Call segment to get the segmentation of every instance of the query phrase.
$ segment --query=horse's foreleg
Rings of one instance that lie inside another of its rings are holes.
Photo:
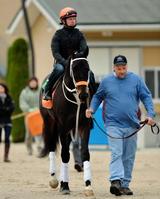
[[[63,194],[68,194],[70,193],[69,184],[69,167],[68,163],[70,158],[69,148],[71,140],[71,139],[68,135],[68,138],[65,133],[63,136],[62,134],[60,138],[62,147],[61,150],[61,159],[62,159],[60,171],[60,184],[61,182],[60,188],[60,192]]]
[[[51,174],[52,178],[50,182],[49,181],[49,185],[53,188],[57,188],[58,186],[58,181],[56,177],[56,165],[55,156],[55,152],[50,152],[49,155],[49,162],[50,160],[49,169],[49,173]]]
[[[83,137],[81,139],[81,154],[83,163],[84,171],[84,178],[85,184],[86,186],[91,185],[91,172],[90,159],[89,146],[88,148],[89,138],[89,134],[85,132],[83,135]]]
[[[60,181],[67,182],[69,182],[69,167],[68,163],[65,163],[61,162],[60,173]]]
[[[91,171],[90,159],[89,146],[88,148],[89,142],[89,131],[87,134],[86,131],[83,135],[83,136],[81,140],[81,148],[82,158],[83,164],[84,174],[83,178],[85,183],[85,188],[84,192],[85,196],[94,196],[94,194],[93,190],[91,186],[91,182],[92,178]]]
[[[85,185],[84,195],[88,197],[94,196],[94,194],[91,184],[91,166],[89,161],[85,161],[83,162],[84,172],[84,179],[85,183],[86,187]]]
[[[84,181],[86,186],[91,185],[91,177],[92,179],[91,172],[91,168],[90,161],[84,161],[83,163],[84,173],[84,177],[83,175]]]

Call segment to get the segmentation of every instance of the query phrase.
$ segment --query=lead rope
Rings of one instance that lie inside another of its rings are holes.
[[[71,138],[73,142],[76,142],[78,139],[78,131],[79,117],[80,107],[81,103],[78,97],[77,96],[77,95],[74,97],[78,99],[76,99],[77,101],[77,107],[76,120],[75,133],[75,135],[73,135],[73,131],[71,131],[71,132],[70,135],[71,133]]]
[[[73,131],[71,131],[71,138],[73,142],[77,141],[78,137],[78,130],[79,116],[81,101],[80,103],[79,97],[75,94],[74,96],[77,102],[77,106],[79,106],[77,108],[76,121],[75,136],[73,136]],[[87,107],[89,107],[89,98],[88,96],[86,103],[87,103]],[[89,94],[90,96],[88,85],[87,88],[88,90],[87,91]],[[89,83],[90,71],[88,77],[89,75],[88,80]]]
[[[94,117],[93,118],[92,116],[93,120],[97,126],[101,131],[102,133],[109,137],[113,139],[126,139],[130,137],[131,137],[137,133],[146,125],[148,121],[146,120],[140,122],[141,126],[135,131],[129,135],[124,137],[114,137],[110,135],[100,127],[100,126]],[[151,129],[152,133],[157,135],[158,133],[159,135],[160,130],[157,124],[155,122],[155,124],[151,126]],[[154,128],[156,128],[156,132],[155,133]]]
[[[62,88],[64,96],[66,99],[67,100],[72,103],[77,105],[76,121],[75,130],[75,135],[73,135],[73,131],[70,132],[72,141],[75,142],[77,141],[78,137],[78,127],[79,117],[80,107],[81,103],[77,94],[77,91],[74,95],[73,91],[74,93],[76,90],[77,89],[72,89],[72,90],[67,87],[64,81],[62,83]],[[64,87],[70,92],[72,93],[75,98],[76,102],[72,100],[71,100],[67,97],[65,92]]]

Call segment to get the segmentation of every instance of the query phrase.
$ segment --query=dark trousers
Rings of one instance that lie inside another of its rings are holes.
[[[5,133],[5,142],[6,144],[10,144],[10,139],[11,129],[12,127],[8,125],[4,125],[4,128],[3,126]],[[2,126],[0,129],[0,142],[1,144],[2,130]]]
[[[58,79],[64,72],[64,66],[60,64],[55,64],[54,67],[53,71],[52,71],[45,82],[43,87],[44,87],[45,92],[49,92],[47,91],[51,92],[51,90],[54,84]]]

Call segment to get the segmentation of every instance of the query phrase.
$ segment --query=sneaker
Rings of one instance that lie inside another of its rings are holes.
[[[133,195],[133,193],[130,189],[130,188],[125,187],[121,187],[121,191],[122,195]]]
[[[121,190],[121,181],[119,180],[113,180],[115,181],[111,181],[110,192],[115,195],[118,196],[122,195]]]

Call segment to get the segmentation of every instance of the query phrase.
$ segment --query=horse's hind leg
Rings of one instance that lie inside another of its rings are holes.
[[[81,141],[81,148],[82,158],[83,164],[84,174],[83,179],[84,177],[85,186],[85,190],[84,192],[85,196],[94,196],[94,194],[93,190],[91,186],[91,177],[92,179],[91,172],[90,158],[89,147],[89,137],[90,133],[91,132],[87,131],[85,133],[84,131]]]
[[[70,194],[69,183],[69,170],[68,172],[69,167],[68,163],[70,158],[69,147],[71,142],[71,138],[68,134],[68,137],[66,133],[62,134],[60,138],[61,142],[61,147],[62,145],[61,152],[61,159],[62,159],[60,171],[60,184],[61,182],[60,188],[60,192],[63,194]]]

